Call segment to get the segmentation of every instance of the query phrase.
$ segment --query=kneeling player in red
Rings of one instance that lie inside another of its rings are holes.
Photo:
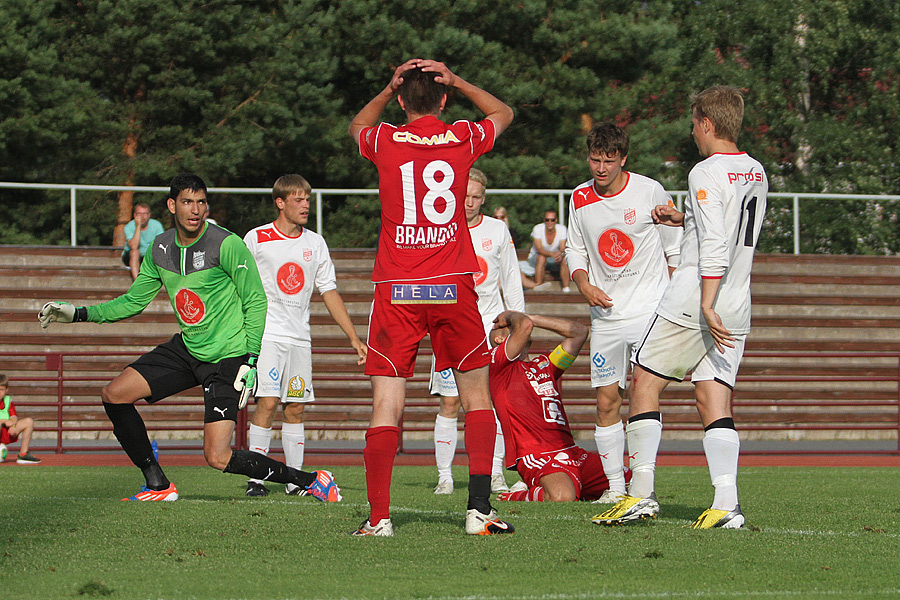
[[[492,339],[497,344],[491,353],[490,374],[490,393],[505,435],[507,468],[516,469],[527,486],[525,490],[513,490],[498,497],[502,501],[560,501],[593,500],[599,498],[609,487],[599,455],[584,450],[575,444],[561,399],[559,382],[561,377],[580,351],[590,331],[580,323],[557,318],[527,315],[507,310],[497,317]],[[528,360],[528,352],[532,341],[531,334],[534,327],[545,329],[566,337],[551,353]],[[626,468],[626,478],[630,479],[630,473]]]

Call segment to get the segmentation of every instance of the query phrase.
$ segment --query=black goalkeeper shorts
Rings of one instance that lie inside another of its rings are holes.
[[[239,368],[243,363],[243,356],[227,358],[214,363],[201,361],[190,354],[183,341],[182,334],[178,332],[172,339],[140,357],[129,366],[137,371],[148,383],[151,391],[151,397],[145,399],[151,404],[201,384],[204,391],[205,414],[204,423],[210,423],[225,420],[237,421],[239,392],[234,389],[234,382]]]

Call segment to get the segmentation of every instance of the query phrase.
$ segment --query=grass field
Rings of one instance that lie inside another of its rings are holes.
[[[749,524],[744,531],[696,531],[685,527],[712,499],[706,468],[662,468],[657,472],[661,517],[653,523],[614,528],[594,526],[588,518],[600,510],[589,503],[495,503],[517,530],[513,536],[471,537],[463,534],[464,489],[449,496],[433,496],[434,470],[426,467],[397,467],[394,474],[392,506],[395,538],[353,538],[346,534],[367,516],[363,468],[334,467],[344,502],[327,506],[310,498],[286,497],[277,484],[268,498],[247,499],[242,478],[195,466],[166,469],[183,496],[176,503],[122,503],[118,498],[135,492],[141,480],[137,469],[118,467],[26,467],[0,469],[0,528],[5,550],[0,556],[0,598],[7,599],[63,598],[158,599],[332,599],[407,598],[472,599],[514,598],[558,600],[597,598],[900,598],[900,470],[885,468],[743,468],[740,473],[741,502]],[[455,474],[463,482],[464,468]]]

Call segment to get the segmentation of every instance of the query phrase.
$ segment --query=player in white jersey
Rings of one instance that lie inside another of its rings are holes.
[[[248,439],[251,450],[267,455],[272,435],[272,425],[279,402],[283,404],[284,422],[282,428],[282,441],[287,465],[299,469],[303,464],[305,440],[303,413],[305,403],[313,401],[310,305],[313,288],[317,288],[328,311],[349,339],[358,356],[358,364],[364,363],[367,349],[356,333],[344,303],[336,288],[335,272],[327,244],[322,236],[304,227],[308,221],[311,189],[308,182],[300,175],[285,175],[278,179],[273,187],[273,199],[279,215],[274,222],[255,228],[246,234],[244,241],[256,260],[269,305],[258,365],[259,376],[256,391],[256,409],[251,420]],[[264,496],[269,493],[262,481],[250,479],[245,493],[249,496]],[[288,484],[284,490],[290,494],[301,494],[301,489]]]
[[[739,89],[717,85],[695,96],[692,103],[693,136],[699,151],[706,159],[694,166],[689,176],[689,194],[683,214],[668,206],[658,207],[655,213],[660,222],[684,226],[681,261],[673,275],[641,345],[636,353],[627,432],[633,477],[627,495],[608,511],[593,518],[594,522],[611,525],[657,515],[659,508],[654,491],[655,464],[662,430],[658,398],[670,380],[680,381],[691,371],[704,434],[703,445],[715,494],[711,507],[703,512],[692,526],[697,529],[742,527],[745,520],[739,505],[736,482],[740,442],[733,420],[731,395],[750,325],[750,278],[753,256],[765,213],[768,189],[767,177],[761,164],[736,147],[745,105]]]
[[[491,332],[494,318],[506,309],[524,311],[524,296],[515,248],[508,228],[502,221],[481,214],[481,208],[485,200],[487,177],[479,170],[472,167],[470,171],[465,204],[466,220],[480,270],[474,275],[479,309],[486,334]],[[435,454],[438,471],[438,483],[435,489],[435,494],[449,494],[454,490],[451,468],[458,441],[457,419],[460,406],[459,395],[451,368],[436,373],[432,360],[430,393],[441,395],[441,408],[435,422],[434,436]],[[504,439],[498,422],[492,470],[491,489],[495,493],[509,490],[504,476]]]
[[[671,199],[660,183],[650,178],[624,170],[630,144],[628,134],[614,123],[595,124],[587,137],[588,165],[593,178],[574,189],[570,203],[566,258],[573,280],[590,306],[591,322],[591,384],[597,391],[597,419],[594,437],[610,487],[596,503],[613,503],[626,492],[624,467],[625,433],[620,412],[631,356],[656,308],[679,258],[681,233],[679,229],[653,223],[653,211],[657,205],[671,204]]]

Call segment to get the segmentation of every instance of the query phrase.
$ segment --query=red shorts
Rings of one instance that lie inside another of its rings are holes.
[[[13,443],[18,440],[18,435],[12,435],[9,428],[4,426],[0,426],[0,443],[7,444]]]
[[[450,368],[466,371],[485,366],[490,362],[489,353],[481,317],[477,307],[477,296],[472,275],[459,275],[406,283],[390,282],[376,284],[367,340],[369,351],[364,374],[408,378],[413,376],[413,369],[420,341],[429,333],[436,360],[435,369],[439,371]]]
[[[574,486],[577,500],[593,500],[599,498],[609,487],[609,483],[605,475],[599,455],[595,453],[585,451],[579,447],[574,446],[566,449],[537,454],[526,455],[517,461],[517,471],[529,489],[539,486],[541,477],[554,473],[563,472],[569,476]],[[626,471],[626,478],[630,480],[630,472]]]

